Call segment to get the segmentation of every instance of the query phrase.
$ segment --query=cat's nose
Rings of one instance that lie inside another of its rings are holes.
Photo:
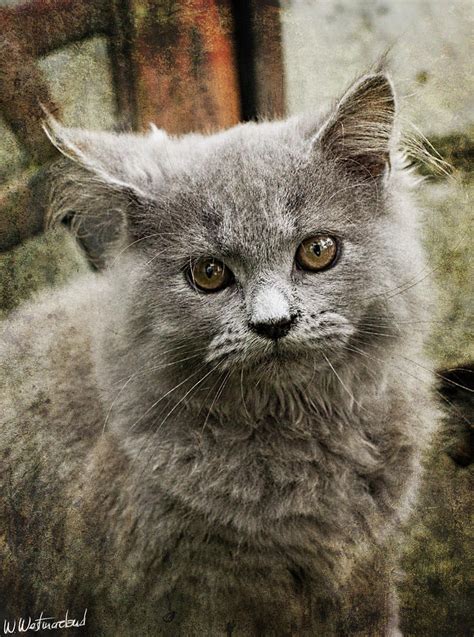
[[[296,316],[294,313],[293,315],[275,320],[276,319],[259,322],[252,322],[249,324],[251,329],[259,335],[273,340],[277,340],[287,335],[296,321]]]
[[[277,283],[270,278],[265,283],[258,285],[254,291],[249,296],[247,301],[249,312],[249,328],[256,333],[265,338],[276,340],[286,336],[296,321],[296,314],[291,313],[290,304],[290,295],[288,290],[281,283]]]

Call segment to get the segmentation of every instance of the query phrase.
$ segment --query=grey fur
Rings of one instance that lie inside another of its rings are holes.
[[[95,133],[64,129],[51,120],[47,132],[68,158],[56,173],[50,215],[56,220],[74,212],[75,228],[86,234],[115,218],[117,231],[107,234],[101,258],[108,267],[25,305],[4,324],[2,342],[3,390],[1,417],[2,489],[1,591],[7,616],[44,611],[51,616],[88,607],[90,635],[399,635],[393,583],[398,533],[413,504],[420,473],[420,461],[436,419],[428,383],[421,384],[415,362],[429,368],[421,349],[428,326],[430,296],[410,178],[397,151],[392,87],[385,75],[376,73],[360,79],[326,117],[302,116],[281,122],[247,123],[217,134],[172,138],[154,129],[148,136]],[[343,248],[336,266],[318,274],[295,270],[294,256],[300,241],[321,230],[340,236]],[[183,274],[190,260],[202,256],[220,257],[235,272],[236,284],[216,294],[199,294]],[[248,325],[254,316],[271,319],[290,312],[298,316],[297,324],[277,345],[253,333]]]

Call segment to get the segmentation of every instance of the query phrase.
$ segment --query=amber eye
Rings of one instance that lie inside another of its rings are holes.
[[[232,282],[233,278],[232,272],[220,261],[210,257],[200,259],[194,263],[190,271],[190,277],[193,284],[202,291],[211,292],[218,291],[226,287]]]
[[[328,235],[321,234],[309,238],[303,241],[298,248],[296,255],[296,262],[302,269],[312,271],[320,271],[329,267],[334,263],[337,253],[338,248],[336,239]]]

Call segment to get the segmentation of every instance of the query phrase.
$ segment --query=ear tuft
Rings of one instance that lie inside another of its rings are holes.
[[[119,136],[113,133],[95,132],[81,129],[64,127],[52,115],[45,111],[45,119],[42,125],[44,131],[50,141],[63,156],[92,174],[98,179],[112,188],[134,190],[140,195],[140,189],[135,183],[131,184],[126,174],[122,174],[121,168],[124,167],[126,155],[120,157],[118,152],[120,148],[118,142]]]
[[[168,136],[165,130],[163,129],[158,128],[155,124],[151,122],[149,125],[150,130],[150,134],[158,141],[161,142],[165,142],[168,138]]]
[[[390,165],[390,154],[396,108],[394,91],[391,82],[384,73],[375,73],[363,77],[350,88],[338,103],[333,113],[328,119],[316,136],[315,141],[326,155],[344,163],[346,170],[362,178],[366,177],[377,179],[382,176]]]
[[[64,127],[45,111],[44,130],[51,142],[64,157],[50,168],[49,207],[49,225],[60,223],[66,224],[78,240],[92,266],[100,270],[107,265],[111,258],[129,239],[144,230],[137,221],[142,219],[144,210],[151,211],[152,199],[146,190],[149,180],[148,172],[153,166],[155,146],[147,146],[147,138],[139,135],[98,132]]]

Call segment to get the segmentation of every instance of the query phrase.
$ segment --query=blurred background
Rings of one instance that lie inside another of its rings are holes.
[[[90,245],[79,249],[63,227],[45,231],[46,200],[45,167],[56,158],[41,129],[41,103],[66,125],[111,130],[146,130],[150,121],[173,133],[212,130],[254,118],[278,116],[328,107],[352,79],[369,68],[387,48],[391,48],[391,71],[399,96],[400,117],[403,129],[424,134],[426,148],[432,146],[452,167],[447,175],[424,164],[419,169],[427,177],[420,189],[424,238],[430,261],[430,273],[440,290],[436,328],[427,349],[440,373],[440,402],[451,405],[449,441],[442,435],[427,461],[428,477],[420,509],[410,527],[404,551],[405,577],[401,586],[404,634],[416,636],[471,636],[474,632],[474,606],[469,596],[473,581],[472,422],[473,405],[466,392],[453,383],[472,386],[474,352],[472,283],[474,279],[472,217],[469,195],[473,192],[474,85],[472,80],[474,4],[465,0],[215,0],[0,0],[0,312],[5,315],[24,299],[45,286],[58,285],[90,267]],[[428,381],[428,371],[413,367],[421,383]]]

